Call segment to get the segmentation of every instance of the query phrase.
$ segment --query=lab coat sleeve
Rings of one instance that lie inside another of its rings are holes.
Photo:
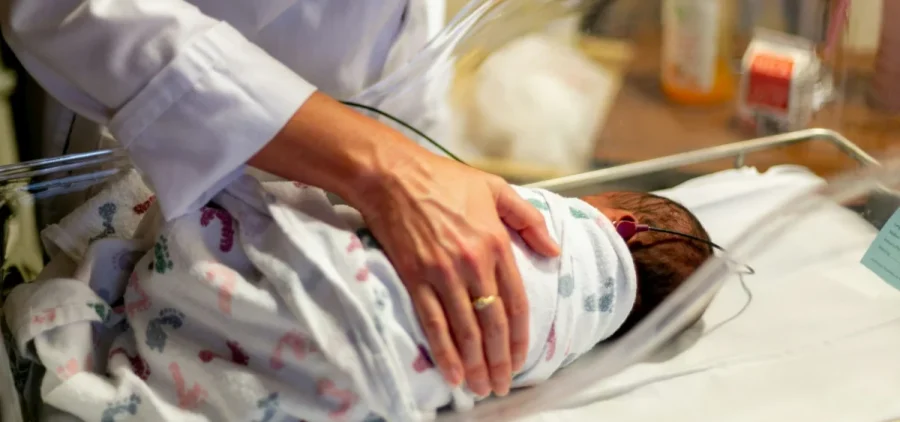
[[[202,205],[241,172],[246,162],[270,140],[316,89],[227,24],[204,15],[199,9],[181,0],[7,0],[3,2],[2,21],[3,34],[25,68],[53,96],[78,113],[106,125],[154,190],[167,220]]]

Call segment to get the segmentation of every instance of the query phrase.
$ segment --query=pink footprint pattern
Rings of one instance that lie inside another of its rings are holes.
[[[56,370],[57,375],[63,380],[67,380],[78,373],[83,372],[89,372],[93,370],[93,354],[89,351],[85,357],[83,367],[75,357],[71,358],[64,364],[57,367]]]
[[[178,363],[173,362],[169,366],[172,379],[175,385],[179,408],[187,410],[195,409],[201,405],[208,396],[207,391],[197,383],[193,384],[189,390],[187,384],[184,378]]]
[[[227,253],[233,248],[235,231],[233,225],[233,219],[230,213],[224,210],[208,207],[206,207],[201,210],[201,217],[200,222],[202,227],[206,227],[216,218],[220,220],[221,224],[221,229],[219,249],[223,252]]]
[[[81,367],[77,359],[73,357],[68,360],[64,365],[61,365],[56,368],[56,374],[63,380],[67,380],[81,371]]]
[[[364,282],[364,281],[368,280],[370,273],[368,268],[366,267],[362,267],[356,274],[356,280],[360,282]]]
[[[296,332],[289,332],[280,338],[270,359],[270,366],[277,371],[284,367],[284,357],[285,349],[294,355],[295,359],[300,360],[305,359],[308,354],[313,353],[317,350],[314,344],[304,336]]]
[[[358,400],[355,394],[347,390],[340,389],[334,385],[333,381],[324,378],[317,383],[317,394],[321,397],[333,400],[337,403],[337,408],[328,415],[335,420],[339,419],[346,415],[347,413]]]
[[[363,249],[363,245],[361,240],[358,236],[352,235],[351,234],[351,239],[349,244],[346,250],[347,253],[351,253],[357,250],[359,250]]]
[[[130,318],[134,317],[136,313],[146,311],[151,306],[151,302],[149,296],[144,290],[139,279],[136,272],[133,272],[129,279],[129,286],[133,294],[137,295],[137,299],[125,302],[125,311],[128,317]]]
[[[547,350],[545,358],[545,361],[549,361],[552,360],[555,354],[557,338],[555,330],[555,321],[551,328],[547,342]]]
[[[204,273],[205,279],[209,284],[218,289],[218,306],[220,311],[224,314],[231,315],[233,298],[234,292],[237,286],[237,281],[234,271],[229,268],[217,263],[208,263],[210,269]]]
[[[32,324],[39,325],[45,324],[49,324],[54,322],[56,317],[56,310],[54,307],[49,309],[45,309],[40,312],[40,314],[33,316],[32,320]]]

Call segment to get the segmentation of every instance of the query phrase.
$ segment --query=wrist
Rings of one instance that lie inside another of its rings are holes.
[[[375,120],[359,114],[323,94],[315,93],[300,107],[283,128],[250,162],[252,166],[287,179],[319,187],[339,196],[356,208],[364,207],[367,201],[382,196],[377,192],[382,192],[394,183],[398,169],[414,164],[418,155],[424,150],[397,131]]]

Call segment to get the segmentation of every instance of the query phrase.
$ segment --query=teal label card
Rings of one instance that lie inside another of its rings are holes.
[[[877,275],[895,288],[900,289],[900,209],[898,209],[886,223],[873,242],[863,257],[861,263],[872,271]]]

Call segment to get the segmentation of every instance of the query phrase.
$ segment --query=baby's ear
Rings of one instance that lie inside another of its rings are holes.
[[[614,223],[621,221],[631,221],[640,224],[641,222],[637,220],[634,214],[629,211],[616,208],[603,208],[598,210],[608,218]]]

